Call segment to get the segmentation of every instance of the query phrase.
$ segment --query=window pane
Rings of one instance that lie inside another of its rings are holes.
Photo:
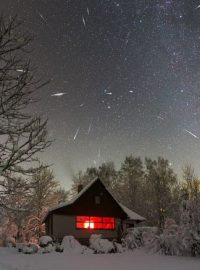
[[[102,225],[104,226],[101,226],[105,229],[114,229],[114,224],[110,223],[103,223]]]
[[[89,216],[77,216],[76,218],[77,222],[83,222],[87,220],[89,220]]]
[[[106,217],[103,218],[103,223],[114,223],[114,218]]]
[[[83,229],[84,227],[84,223],[81,223],[77,222],[76,225],[77,228],[79,228]]]
[[[102,229],[102,223],[95,223],[95,227],[93,228],[98,229]]]
[[[90,221],[96,222],[99,223],[97,222],[102,222],[102,217],[90,217]]]

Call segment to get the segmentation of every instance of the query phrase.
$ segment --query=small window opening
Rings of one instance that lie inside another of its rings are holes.
[[[100,204],[101,203],[101,199],[100,196],[95,196],[95,204]]]

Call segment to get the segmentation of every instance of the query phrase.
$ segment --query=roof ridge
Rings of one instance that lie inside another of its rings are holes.
[[[99,178],[94,178],[96,179],[91,180],[79,193],[75,195],[68,201],[61,203],[56,206],[52,207],[49,208],[48,212],[50,212],[59,208],[72,204],[86,192],[84,191],[87,191],[89,187],[90,187],[98,180],[100,180],[102,182]]]
[[[139,215],[127,207],[123,205],[119,202],[118,201],[109,190],[102,181],[99,177],[92,179],[78,194],[77,194],[69,201],[59,204],[56,206],[49,208],[48,212],[47,213],[43,219],[44,222],[49,213],[60,208],[70,205],[74,203],[90,188],[96,181],[100,181],[103,186],[113,199],[127,216],[130,219],[134,219],[145,220],[145,218]]]

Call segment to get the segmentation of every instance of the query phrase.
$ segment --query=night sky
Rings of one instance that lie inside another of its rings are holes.
[[[49,117],[49,131],[50,137],[55,139],[54,145],[42,155],[43,162],[54,163],[53,167],[57,178],[67,189],[71,183],[71,176],[80,169],[84,169],[90,166],[97,166],[106,161],[114,161],[118,169],[125,156],[131,154],[136,156],[157,158],[159,156],[169,159],[171,165],[179,175],[182,167],[185,163],[191,163],[200,175],[200,1],[183,0],[51,0],[0,0],[0,7],[7,15],[18,14],[20,19],[24,21],[24,27],[30,31],[35,37],[32,56],[33,64],[37,66],[40,75],[52,82],[40,91],[40,103],[30,110],[37,112]],[[59,93],[63,95],[55,96]]]

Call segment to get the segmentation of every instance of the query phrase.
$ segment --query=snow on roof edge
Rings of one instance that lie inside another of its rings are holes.
[[[112,194],[107,188],[104,184],[103,184],[108,193],[109,193],[116,202],[127,215],[127,218],[128,216],[129,220],[132,220],[145,221],[146,219],[138,214],[131,210],[127,207],[123,205],[115,199],[115,198]],[[102,182],[101,179],[100,181]]]
[[[130,220],[132,220],[145,221],[146,219],[133,211],[125,206],[118,202],[118,203],[120,206],[124,211],[127,215]]]

